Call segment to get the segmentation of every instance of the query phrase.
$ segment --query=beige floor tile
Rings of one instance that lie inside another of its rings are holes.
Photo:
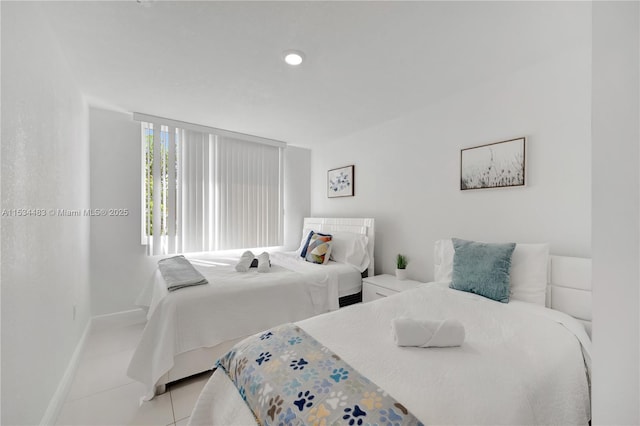
[[[175,426],[186,426],[188,422],[189,418],[188,416],[187,418],[176,421]]]
[[[74,380],[67,397],[67,401],[71,401],[91,395],[100,392],[135,382],[125,374],[133,353],[133,349],[124,351],[93,358],[83,359],[80,364],[76,373]]]
[[[154,425],[163,426],[174,422],[173,413],[170,394],[164,394],[140,405],[140,398],[144,393],[144,385],[137,383],[134,383],[65,403],[57,423],[59,425],[80,425],[84,426],[105,425]]]
[[[138,408],[133,419],[127,424],[131,426],[138,425],[163,425],[168,419],[173,418],[173,410],[171,406],[171,401],[170,396],[167,400],[166,395],[160,395],[149,401],[143,403],[143,405]]]
[[[174,384],[170,385],[169,389],[171,396],[174,412],[175,419],[179,420],[190,416],[198,397],[212,373],[213,372],[209,371],[183,380]]]
[[[141,337],[145,324],[139,323],[130,326],[113,329],[109,329],[93,331],[87,339],[86,345],[81,358],[81,361],[88,359],[96,358],[115,353],[135,349]]]

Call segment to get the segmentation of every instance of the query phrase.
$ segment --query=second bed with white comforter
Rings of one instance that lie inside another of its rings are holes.
[[[433,283],[375,302],[358,305],[298,322],[298,326],[400,402],[424,424],[588,424],[590,417],[589,375],[590,363],[590,340],[581,324],[566,314],[529,303],[514,301],[504,304],[476,295],[449,289],[446,284]],[[235,424],[256,424],[253,415],[223,370],[217,369],[203,391],[190,420],[190,425]],[[462,347],[440,348],[399,347],[395,345],[391,330],[391,321],[399,316],[420,319],[457,319],[465,326],[466,338]]]

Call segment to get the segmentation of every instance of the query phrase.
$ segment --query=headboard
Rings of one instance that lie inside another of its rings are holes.
[[[328,233],[341,231],[345,232],[349,232],[366,235],[368,239],[368,246],[367,248],[370,260],[369,266],[366,272],[367,276],[371,276],[375,275],[374,253],[375,239],[375,222],[373,218],[304,218],[303,231],[303,237],[308,234],[311,230],[318,232]]]
[[[592,306],[591,282],[591,259],[573,257],[549,255],[547,265],[547,282],[546,307],[563,312],[582,322],[588,334],[591,335]],[[434,251],[434,280],[439,281],[451,281],[451,276],[455,251],[450,239],[443,239],[435,242]]]
[[[551,255],[550,260],[549,275],[546,306],[559,311],[569,314],[583,323],[587,332],[591,337],[592,303],[591,259]]]

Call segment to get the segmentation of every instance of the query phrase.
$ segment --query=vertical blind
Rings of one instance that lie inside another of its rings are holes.
[[[142,126],[142,146],[143,156],[142,178],[143,196],[142,241],[149,255],[156,255],[282,245],[282,223],[283,209],[282,152],[284,144],[268,140],[264,144],[257,137],[164,119],[143,121],[151,116],[136,115]]]

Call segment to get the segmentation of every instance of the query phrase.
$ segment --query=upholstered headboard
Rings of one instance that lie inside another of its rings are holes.
[[[368,245],[367,249],[370,260],[370,263],[366,273],[368,277],[375,275],[374,255],[375,235],[374,218],[304,218],[303,232],[302,235],[303,237],[308,234],[311,230],[324,233],[339,232],[350,232],[358,234],[366,235],[368,240]]]
[[[591,259],[551,255],[549,263],[549,275],[546,306],[568,314],[579,320],[583,323],[588,334],[591,335],[592,308],[592,290]]]

